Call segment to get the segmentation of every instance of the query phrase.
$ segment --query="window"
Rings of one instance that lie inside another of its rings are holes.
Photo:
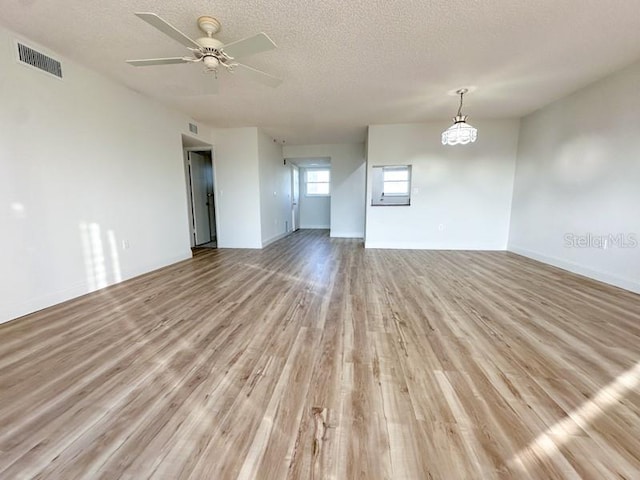
[[[377,206],[410,205],[411,183],[411,165],[395,165],[393,166],[374,166],[372,170],[372,205]]]
[[[306,196],[326,196],[330,195],[330,169],[311,169],[306,171],[305,181],[306,179]]]
[[[398,167],[383,167],[383,196],[405,196],[409,195],[409,170],[407,166],[402,166]]]

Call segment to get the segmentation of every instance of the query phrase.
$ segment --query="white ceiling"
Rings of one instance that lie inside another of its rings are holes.
[[[188,0],[177,2],[170,0],[2,0],[2,24],[48,48],[107,75],[203,122],[216,126],[258,126],[287,144],[363,142],[366,124],[442,121],[444,129],[457,108],[457,100],[447,93],[463,85],[476,88],[465,100],[465,112],[473,118],[520,117],[640,58],[640,16],[636,0],[542,0],[518,1],[496,0],[242,0]],[[184,96],[178,94],[203,92],[205,78],[197,64],[136,68],[125,64],[126,59],[185,55],[184,48],[133,15],[135,11],[153,11],[192,37],[200,36],[194,20],[205,13],[217,17],[223,24],[218,38],[226,43],[264,31],[278,44],[279,49],[243,59],[245,63],[283,78],[285,83],[274,89],[223,73],[218,96]]]

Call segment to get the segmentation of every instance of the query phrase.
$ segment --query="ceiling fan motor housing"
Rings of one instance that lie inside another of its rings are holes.
[[[231,58],[229,56],[225,55],[222,49],[224,45],[221,41],[211,37],[203,37],[196,40],[196,41],[201,47],[201,52],[194,52],[197,58],[201,58],[207,71],[214,71],[221,65],[230,68],[231,66],[230,62]]]
[[[214,38],[208,37],[203,37],[196,40],[197,43],[206,51],[216,52],[221,50],[224,44],[220,41]]]

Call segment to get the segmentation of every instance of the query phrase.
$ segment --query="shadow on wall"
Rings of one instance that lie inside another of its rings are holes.
[[[110,284],[122,281],[121,269],[115,232],[111,229],[106,232],[107,245],[105,246],[102,238],[100,225],[97,223],[91,223],[81,222],[79,226],[80,235],[82,243],[86,276],[88,288],[90,292],[106,287]],[[109,276],[108,267],[109,263],[111,267],[111,271]]]

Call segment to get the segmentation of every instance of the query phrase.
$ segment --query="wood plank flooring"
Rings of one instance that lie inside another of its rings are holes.
[[[195,258],[0,326],[0,479],[119,479],[467,479],[640,478],[640,297],[506,252],[455,252],[364,250],[359,241],[329,238],[326,231],[300,231],[261,251],[213,250],[199,253]]]

